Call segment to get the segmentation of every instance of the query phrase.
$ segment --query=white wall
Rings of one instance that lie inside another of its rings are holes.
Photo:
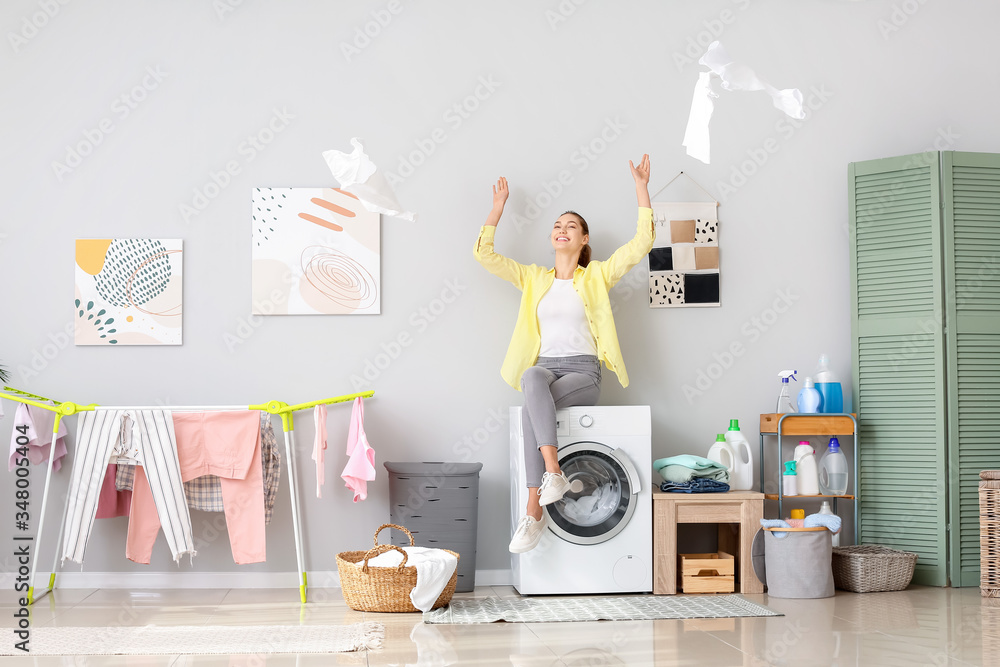
[[[650,310],[639,266],[613,294],[620,307],[616,319],[633,385],[624,390],[606,373],[602,404],[652,404],[654,456],[703,452],[733,416],[755,444],[757,414],[773,409],[778,371],[791,366],[809,373],[824,350],[847,385],[850,370],[846,163],[936,148],[1000,151],[995,63],[1000,4],[986,1],[871,0],[600,2],[408,2],[345,2],[244,0],[73,2],[10,0],[0,8],[2,116],[0,263],[8,283],[0,358],[21,388],[84,403],[238,404],[276,399],[296,402],[343,393],[404,332],[413,339],[370,384],[378,394],[367,406],[367,430],[381,460],[480,460],[483,464],[478,567],[506,570],[509,503],[506,424],[483,441],[492,414],[520,401],[498,375],[520,295],[474,263],[471,246],[491,204],[490,183],[505,174],[513,187],[508,212],[520,212],[566,169],[573,182],[523,230],[501,222],[497,248],[522,262],[551,262],[546,236],[550,220],[571,206],[589,218],[596,257],[604,257],[634,233],[635,203],[627,161],[651,153],[653,192],[682,169],[722,199],[722,303],[719,309]],[[393,172],[438,127],[447,137],[397,189],[401,201],[422,216],[417,224],[382,220],[382,316],[274,317],[249,327],[250,189],[259,186],[322,186],[333,182],[320,153],[360,136],[379,165]],[[114,236],[184,238],[184,346],[110,349],[72,346],[61,333],[72,321],[73,239]],[[713,30],[730,52],[779,87],[799,87],[814,106],[808,119],[793,128],[762,94],[721,94],[712,128],[712,165],[688,159],[681,144],[698,65],[677,61],[691,45],[695,61]],[[309,570],[333,570],[335,552],[363,547],[388,514],[385,474],[371,485],[369,500],[356,506],[338,481],[349,407],[331,408],[331,450],[325,498],[302,493]],[[177,572],[160,540],[151,566],[137,566],[124,559],[125,520],[99,522],[85,563],[88,571]],[[268,537],[269,561],[243,571],[294,571],[286,478]],[[242,170],[202,212],[186,222],[179,209],[231,159]],[[52,167],[106,117],[114,126],[82,164],[59,178]],[[698,397],[683,393],[736,341],[747,350]],[[234,571],[224,533],[195,558],[194,571]],[[291,120],[253,159],[240,145],[267,126],[277,110]],[[597,141],[609,120],[625,128],[594,161],[579,160],[578,147]],[[13,484],[0,475],[0,539],[11,544]],[[342,50],[377,14],[392,21],[348,60]],[[311,423],[300,414],[299,472],[309,487]],[[126,118],[115,101],[144,81],[151,88]],[[448,111],[478,91],[484,98],[460,125]],[[50,506],[43,554],[47,568],[60,513]],[[458,296],[429,322],[420,309],[439,309],[441,294],[457,285]],[[196,534],[209,540],[213,515],[194,513]],[[773,320],[772,303],[789,294],[793,305]],[[61,506],[68,476],[56,475],[54,504]],[[37,510],[43,475],[35,473],[32,502]],[[251,333],[237,346],[225,341],[242,333]]]

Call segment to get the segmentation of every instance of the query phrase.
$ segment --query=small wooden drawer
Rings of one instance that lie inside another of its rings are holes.
[[[716,553],[692,554],[679,554],[679,561],[680,586],[683,593],[733,593],[735,589],[735,561],[734,556],[724,552]]]

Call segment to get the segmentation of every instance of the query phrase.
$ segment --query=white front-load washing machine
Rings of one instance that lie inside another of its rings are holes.
[[[548,528],[536,548],[528,553],[511,555],[513,585],[520,594],[577,594],[652,592],[652,570],[651,419],[649,406],[580,406],[557,411],[558,456],[561,468],[574,488],[559,501],[546,507]],[[511,437],[512,531],[526,511],[527,495],[520,407],[510,410]]]

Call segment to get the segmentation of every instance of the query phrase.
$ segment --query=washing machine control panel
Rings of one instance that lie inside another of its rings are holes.
[[[594,421],[593,417],[588,414],[580,415],[579,422],[580,425],[585,428],[589,428],[593,425]]]

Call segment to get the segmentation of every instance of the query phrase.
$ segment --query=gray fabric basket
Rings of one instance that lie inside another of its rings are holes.
[[[832,565],[832,535],[829,530],[815,531],[792,530],[787,530],[785,538],[778,538],[770,531],[765,530],[765,559],[767,578],[768,595],[778,598],[824,598],[834,596],[834,583]]]
[[[417,546],[449,549],[459,554],[456,592],[474,591],[478,524],[479,475],[483,463],[422,462],[383,462],[389,476],[390,522],[403,526],[411,532]],[[400,546],[409,545],[409,539],[400,533],[393,533],[391,543]]]

